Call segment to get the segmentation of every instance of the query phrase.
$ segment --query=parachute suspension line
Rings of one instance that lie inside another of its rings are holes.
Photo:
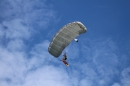
[[[68,53],[70,49],[73,44],[73,40],[65,49],[63,54],[67,53],[66,54]]]

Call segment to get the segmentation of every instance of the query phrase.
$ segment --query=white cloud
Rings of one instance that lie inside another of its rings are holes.
[[[4,21],[2,24],[2,25],[7,27],[5,35],[6,35],[6,38],[14,39],[17,38],[22,38],[26,39],[29,38],[30,35],[29,28],[28,28],[22,24],[23,22],[23,20],[21,19],[13,19],[15,20],[8,21]]]
[[[51,60],[52,60],[50,55],[49,54],[47,50],[49,45],[49,43],[47,40],[43,42],[34,46],[32,50],[31,52],[30,50],[31,58],[29,61],[30,61],[30,65],[28,66],[32,66],[30,68],[36,67],[35,68],[41,67],[46,64],[49,64]],[[53,56],[52,58],[54,58]],[[37,63],[38,63],[38,64],[37,65]]]
[[[0,73],[0,77],[1,75],[0,80],[3,80],[4,83],[5,81],[8,85],[5,86],[8,86],[11,82],[11,84],[19,83],[23,80],[24,76],[23,76],[26,70],[27,70],[26,65],[26,59],[24,58],[25,54],[21,52],[11,52],[5,49],[1,48],[0,47],[0,52],[2,52],[0,55],[0,60],[1,58],[0,63],[0,70],[1,68]],[[9,81],[5,79],[9,79],[10,81],[10,83],[7,82]]]
[[[87,76],[87,80],[90,85],[100,85],[98,86],[110,85],[108,84],[114,81],[112,81],[115,77],[115,76],[119,75],[120,72],[118,71],[119,59],[117,55],[116,51],[118,51],[118,47],[117,46],[113,40],[109,38],[110,39],[100,39],[102,38],[95,40],[89,39],[85,39],[85,41],[82,41],[82,45],[84,46],[81,46],[81,50],[79,51],[83,51],[81,53],[83,57],[81,57],[77,63],[76,67],[79,67],[79,69],[84,77],[82,78],[86,78]],[[80,63],[82,65],[79,65]],[[78,63],[79,61],[79,64]]]
[[[80,81],[79,85],[82,86],[93,86],[92,83],[92,81],[88,79],[84,79]]]
[[[7,45],[7,49],[10,51],[16,51],[14,52],[21,51],[25,50],[25,45],[23,41],[23,40],[16,39],[14,40],[9,41]]]
[[[111,86],[122,86],[120,84],[116,83],[115,83]]]
[[[30,27],[34,29],[34,30],[37,29],[44,29],[50,24],[48,23],[54,20],[55,20],[55,13],[52,9],[51,11],[51,7],[50,5],[46,5],[45,2],[45,0],[32,0],[34,1],[26,0],[17,0],[19,1],[11,0],[6,0],[1,2],[3,3],[0,6],[1,12],[0,16],[3,22],[4,19],[4,21],[8,21],[12,20],[11,21],[15,19],[22,19],[23,24],[24,24],[28,27],[26,28],[30,28]]]
[[[122,76],[121,80],[122,86],[129,86],[130,84],[130,67],[126,68],[122,71]]]
[[[36,0],[32,1],[28,0],[25,1],[21,0],[17,1],[7,0],[1,2],[0,7],[1,12],[0,15],[0,40],[1,38],[0,45],[0,86],[27,86],[31,84],[37,86],[35,85],[39,85],[39,83],[44,84],[52,84],[49,82],[54,82],[57,86],[63,83],[61,82],[55,82],[53,81],[54,77],[50,75],[56,75],[58,80],[62,80],[65,76],[64,75],[66,75],[64,72],[64,69],[56,68],[52,66],[51,65],[51,57],[54,59],[52,56],[50,56],[47,50],[49,43],[49,42],[44,40],[42,43],[36,44],[28,51],[27,52],[28,45],[26,45],[26,42],[30,42],[30,38],[34,35],[36,34],[32,34],[39,29],[37,28],[41,28],[44,29],[50,22],[52,20],[55,18],[54,13],[54,11],[47,7],[50,7],[46,5],[45,4],[43,0]],[[46,79],[46,78],[50,79],[45,82],[41,82]],[[64,83],[68,82],[65,79]],[[56,63],[56,61],[52,61],[52,62]],[[45,75],[42,75],[44,71]],[[62,75],[63,72],[65,74],[63,75]],[[66,76],[66,78],[68,78],[68,76]],[[66,86],[64,85],[66,84],[62,85],[62,86]]]
[[[54,66],[51,64],[51,60],[53,60],[49,55],[47,50],[46,50],[48,47],[48,41],[43,41],[45,42],[36,45],[33,49],[31,53],[31,56],[33,57],[27,58],[27,53],[20,52],[14,51],[16,52],[11,52],[4,48],[0,48],[0,52],[3,52],[0,55],[1,58],[0,63],[0,70],[1,68],[0,75],[0,80],[1,84],[0,85],[11,86],[23,86],[21,85],[28,86],[34,86],[39,85],[37,86],[45,85],[54,86],[52,85],[63,86],[67,86],[71,85],[69,83],[70,80],[68,75],[62,67],[58,66]]]
[[[48,86],[55,86],[53,85],[58,86],[69,86],[68,83],[69,78],[66,74],[66,72],[63,72],[65,71],[61,68],[56,67],[52,66],[43,66],[43,67],[35,71],[31,71],[27,76],[25,81],[26,81],[24,85],[25,86],[37,86],[35,85],[39,86],[43,85],[42,86],[50,85]]]

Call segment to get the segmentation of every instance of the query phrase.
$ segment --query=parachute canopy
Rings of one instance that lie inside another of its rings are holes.
[[[80,22],[74,22],[70,23],[62,27],[59,31],[59,33],[58,31],[54,37],[53,37],[52,41],[49,46],[48,49],[49,53],[55,57],[56,57],[56,58],[60,56],[62,52],[71,42],[71,41],[81,34],[86,32],[87,30],[85,26]]]

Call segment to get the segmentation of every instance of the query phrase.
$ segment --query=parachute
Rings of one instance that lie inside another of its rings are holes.
[[[48,48],[48,52],[52,55],[57,58],[61,55],[62,52],[71,42],[73,40],[78,36],[81,34],[85,33],[87,30],[87,29],[82,23],[77,21],[78,22],[73,22],[66,25],[62,27],[59,31],[60,32],[57,32],[55,36],[53,38]]]

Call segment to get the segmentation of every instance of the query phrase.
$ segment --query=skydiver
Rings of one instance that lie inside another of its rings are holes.
[[[62,60],[61,61],[67,66],[69,66],[68,62],[66,61],[67,59],[66,52],[63,56]]]

